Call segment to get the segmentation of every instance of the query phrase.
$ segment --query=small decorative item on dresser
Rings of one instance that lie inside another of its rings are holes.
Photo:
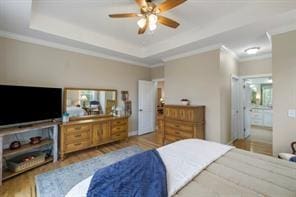
[[[10,144],[9,148],[12,150],[13,150],[17,149],[21,147],[21,145],[20,141],[14,141]]]
[[[190,101],[187,99],[182,99],[180,100],[182,104],[183,105],[190,105]]]
[[[41,141],[42,137],[41,136],[37,136],[35,137],[31,137],[30,140],[30,144],[35,145],[35,144],[39,144]]]

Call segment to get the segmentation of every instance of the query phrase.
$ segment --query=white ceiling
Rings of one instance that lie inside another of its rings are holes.
[[[251,58],[243,51],[247,48],[255,46],[262,47],[257,56],[271,55],[271,44],[266,32],[275,32],[287,29],[296,29],[296,0],[189,0],[182,5],[163,14],[181,23],[180,27],[175,30],[160,25],[155,32],[138,36],[137,31],[136,18],[122,19],[110,19],[107,14],[126,12],[138,12],[138,8],[133,0],[46,0],[0,0],[0,30],[3,35],[31,40],[41,39],[43,43],[70,49],[78,49],[86,53],[112,58],[137,64],[150,66],[162,64],[164,61],[207,48],[212,48],[223,45],[232,50],[240,60]],[[161,0],[156,0],[159,4]]]

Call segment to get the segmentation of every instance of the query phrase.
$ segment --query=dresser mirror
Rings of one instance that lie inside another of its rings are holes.
[[[117,90],[107,89],[90,89],[70,88],[64,88],[64,112],[68,112],[70,119],[84,118],[108,115],[112,115],[112,113],[116,107],[117,101]]]

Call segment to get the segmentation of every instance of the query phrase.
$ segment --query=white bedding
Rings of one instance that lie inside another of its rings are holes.
[[[189,139],[180,141],[161,147],[157,149],[165,165],[167,173],[167,184],[169,197],[173,195],[188,183],[196,176],[205,168],[233,148],[232,146],[224,145],[213,142],[195,139]],[[66,196],[67,197],[85,197],[92,178],[92,176],[84,180],[79,183],[70,190]]]
[[[72,106],[68,106],[66,110],[69,115],[69,117],[79,117],[87,115],[87,112],[85,110],[80,107]]]

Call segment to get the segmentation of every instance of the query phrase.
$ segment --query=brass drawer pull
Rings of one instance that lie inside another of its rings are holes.
[[[81,143],[78,143],[74,144],[74,146],[78,146],[82,144]]]
[[[180,135],[180,132],[176,131],[174,132],[178,135]]]
[[[81,137],[82,135],[80,133],[79,135],[75,135],[75,138]]]
[[[181,126],[179,125],[175,125],[175,127],[179,128]]]
[[[75,127],[75,130],[80,130],[81,129],[81,125],[80,127]]]

